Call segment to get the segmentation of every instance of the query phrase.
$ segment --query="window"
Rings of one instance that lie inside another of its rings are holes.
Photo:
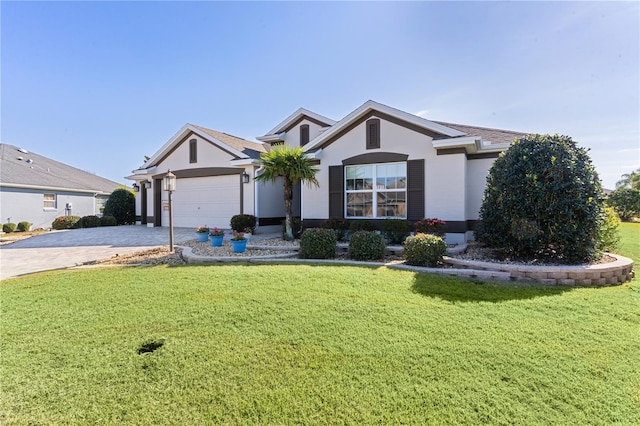
[[[56,209],[56,195],[54,194],[44,194],[44,203],[43,205],[44,209]]]
[[[309,141],[309,125],[305,124],[300,126],[300,146],[302,146],[306,145]]]
[[[366,149],[375,149],[380,148],[380,119],[370,119],[366,121]]]
[[[190,163],[196,163],[197,161],[197,140],[192,138],[189,142],[189,159]]]
[[[385,163],[387,164],[346,166],[345,171],[346,217],[384,218],[389,217],[406,218],[406,163]]]

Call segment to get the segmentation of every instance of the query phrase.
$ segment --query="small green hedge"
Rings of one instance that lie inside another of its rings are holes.
[[[115,217],[113,216],[108,215],[100,218],[100,226],[115,226],[117,225],[117,221]]]
[[[338,241],[345,240],[346,234],[349,229],[349,223],[345,219],[337,218],[331,218],[322,222],[321,228],[328,229],[332,229],[336,233],[336,237]]]
[[[382,233],[387,240],[392,244],[402,244],[406,238],[409,234],[411,229],[411,224],[408,220],[400,219],[385,219],[382,223],[381,229]]]
[[[23,232],[28,232],[30,229],[32,225],[30,222],[26,221],[22,221],[18,223],[17,227],[18,231]]]
[[[300,242],[299,258],[316,259],[331,259],[336,257],[336,246],[337,240],[335,231],[331,229],[315,228],[304,230]]]
[[[602,221],[599,228],[598,239],[598,249],[602,251],[611,252],[615,251],[619,247],[621,239],[618,229],[621,221],[614,208],[608,206],[604,208]]]
[[[358,231],[351,235],[348,251],[348,255],[351,259],[367,261],[370,260],[378,260],[383,258],[386,245],[383,237],[375,232],[367,231]]]
[[[353,234],[359,231],[376,231],[377,229],[376,223],[372,220],[358,219],[360,220],[354,220],[350,222],[349,229],[350,233]]]
[[[8,222],[10,223],[3,224],[2,228],[3,232],[7,233],[11,233],[15,231],[17,226],[15,223],[14,223]]]
[[[71,216],[62,216],[58,217],[53,221],[52,226],[53,230],[57,230],[72,229],[76,227],[77,223],[82,219],[78,216],[69,215]]]
[[[245,232],[246,228],[250,228],[252,233],[255,231],[256,223],[256,217],[252,215],[248,214],[241,214],[239,215],[235,215],[231,218],[230,223],[231,229],[240,232]]]
[[[446,245],[442,238],[438,236],[427,234],[419,234],[406,238],[404,245],[404,257],[407,264],[419,266],[423,266],[434,267],[442,264],[443,258],[446,253]]]
[[[99,227],[100,225],[100,219],[98,216],[92,215],[88,215],[90,216],[85,216],[81,218],[80,222],[82,228],[92,228]]]

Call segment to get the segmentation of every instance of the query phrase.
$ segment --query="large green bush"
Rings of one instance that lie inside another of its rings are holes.
[[[54,230],[58,230],[71,229],[75,228],[77,223],[82,219],[78,216],[69,215],[71,216],[60,216],[53,220],[52,227]]]
[[[135,195],[129,190],[121,188],[114,191],[109,197],[105,205],[104,211],[104,215],[109,215],[115,217],[119,225],[130,224],[135,223]]]
[[[407,264],[419,266],[435,267],[441,264],[446,253],[446,245],[441,237],[434,235],[421,233],[414,236],[407,237],[404,244],[404,251],[403,255]]]
[[[580,148],[568,136],[530,135],[515,143],[497,159],[490,170],[480,214],[481,220],[477,232],[478,239],[491,247],[502,249],[506,254],[523,259],[543,258],[554,262],[572,264],[590,261],[597,256],[597,242],[603,206],[603,196],[600,181],[586,150]]]
[[[400,219],[386,219],[382,221],[381,230],[384,237],[388,240],[390,244],[402,244],[407,236],[409,235],[411,228],[411,224],[408,220]]]
[[[92,215],[88,215],[90,216],[85,216],[81,218],[80,223],[82,228],[92,228],[99,227],[101,223],[100,219],[98,216]]]
[[[30,229],[32,225],[30,222],[26,221],[22,221],[18,223],[17,227],[18,231],[23,232],[28,232]]]
[[[3,232],[7,233],[11,233],[15,231],[17,226],[15,223],[10,222],[8,223],[3,224],[2,228]]]
[[[356,231],[351,237],[349,242],[348,255],[352,259],[365,261],[372,260],[380,260],[384,255],[386,245],[383,237],[375,232],[367,231]]]
[[[636,217],[640,217],[640,190],[622,187],[612,192],[608,197],[606,202],[609,206],[613,207],[616,212],[622,221],[630,221]]]
[[[331,259],[336,257],[336,245],[337,241],[335,232],[331,229],[316,228],[312,228],[304,231],[300,240],[300,247],[299,258],[319,259]]]
[[[252,233],[254,232],[256,225],[256,217],[252,215],[248,214],[238,214],[240,215],[235,215],[231,218],[230,223],[231,229],[238,232],[245,232],[246,228],[250,228]]]
[[[346,236],[346,232],[348,231],[349,227],[349,223],[345,219],[339,218],[331,218],[322,222],[321,228],[327,229],[331,229],[335,231],[337,240],[339,241],[344,240]]]

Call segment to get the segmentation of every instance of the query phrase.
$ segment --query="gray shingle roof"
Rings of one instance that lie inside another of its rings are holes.
[[[27,185],[46,188],[60,188],[76,190],[110,193],[117,189],[121,184],[59,162],[32,152],[21,152],[17,146],[1,143],[0,148],[0,183],[4,185]]]
[[[238,151],[242,152],[251,158],[256,159],[260,157],[260,153],[267,151],[264,145],[262,144],[250,141],[225,133],[192,124],[192,126],[211,136],[237,150]]]
[[[505,130],[473,126],[437,121],[433,121],[433,122],[458,130],[467,134],[467,136],[481,136],[483,139],[492,143],[511,143],[516,138],[529,134],[528,132],[520,132]]]

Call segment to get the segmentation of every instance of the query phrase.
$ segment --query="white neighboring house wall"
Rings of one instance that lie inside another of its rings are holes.
[[[49,229],[56,217],[68,215],[80,216],[101,215],[100,208],[106,201],[109,195],[83,192],[73,192],[61,189],[34,189],[10,187],[2,185],[0,189],[0,222],[4,224],[10,221],[17,224],[22,221],[32,222],[32,229],[42,228]],[[52,194],[55,198],[55,207],[45,207],[44,194]],[[71,203],[71,210],[65,208]]]

